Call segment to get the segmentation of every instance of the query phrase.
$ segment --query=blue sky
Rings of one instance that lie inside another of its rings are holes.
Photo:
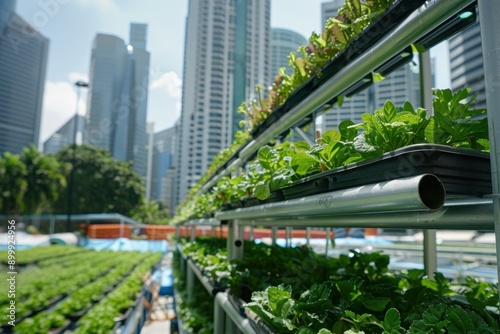
[[[129,22],[148,23],[147,49],[151,52],[150,87],[148,106],[148,121],[154,121],[156,131],[171,127],[179,117],[181,93],[185,22],[188,0],[50,0],[17,0],[17,13],[50,40],[42,120],[41,144],[76,112],[76,91],[73,83],[78,80],[88,80],[88,75],[92,42],[97,33],[113,34],[128,42]],[[321,27],[321,3],[326,0],[272,0],[271,27],[288,28],[309,37],[312,31],[319,32]],[[439,69],[437,87],[448,87],[449,75],[446,46],[440,46],[434,54],[438,56],[436,69]],[[85,114],[86,93],[83,92],[78,109],[80,114]]]

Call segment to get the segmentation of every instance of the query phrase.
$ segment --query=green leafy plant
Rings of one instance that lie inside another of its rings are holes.
[[[433,100],[434,115],[425,131],[428,142],[456,147],[477,149],[482,150],[489,150],[488,137],[488,128],[485,109],[472,109],[471,106],[476,100],[476,95],[469,96],[471,89],[468,88],[457,91],[454,95],[450,89],[441,90],[437,89],[432,90],[435,96]]]

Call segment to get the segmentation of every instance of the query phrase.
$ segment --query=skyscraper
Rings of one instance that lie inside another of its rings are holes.
[[[419,87],[419,74],[413,71],[410,65],[404,65],[385,77],[383,81],[377,83],[351,97],[346,97],[343,101],[342,108],[335,107],[329,110],[324,116],[322,126],[323,130],[332,129],[337,129],[338,124],[344,120],[351,120],[355,122],[360,122],[363,113],[370,113],[383,106],[387,100],[391,100],[397,106],[401,106],[407,101],[411,102],[415,107],[420,106]],[[330,17],[336,17],[338,9],[344,4],[344,0],[334,0],[322,3],[322,30]]]
[[[43,146],[43,152],[46,154],[52,154],[56,153],[66,146],[73,144],[75,139],[79,136],[75,132],[75,126],[78,133],[84,134],[85,124],[85,120],[84,116],[76,115],[69,120],[50,137],[46,140]]]
[[[152,194],[151,198],[161,201],[167,205],[171,211],[173,211],[172,194],[173,189],[172,188],[169,181],[172,175],[174,164],[175,138],[177,131],[177,125],[154,134],[153,145],[153,161],[152,184]]]
[[[231,143],[240,119],[237,108],[242,102],[254,96],[256,84],[266,85],[269,77],[270,61],[270,0],[214,0],[198,1],[190,0],[189,5],[185,38],[183,90],[182,107],[179,137],[176,199],[177,203],[187,194],[188,190],[204,173],[216,154]]]
[[[486,97],[484,75],[481,35],[481,30],[478,22],[455,36],[449,39],[450,64],[451,80],[451,87],[453,91],[469,87],[474,92],[478,93],[477,101],[474,107],[481,108],[486,108]]]
[[[306,46],[309,44],[307,39],[300,34],[291,30],[279,28],[272,28],[271,31],[272,36],[271,41],[271,67],[269,83],[274,82],[274,77],[278,74],[281,67],[287,67],[287,73],[291,74],[291,70],[289,68],[287,57],[293,51],[297,51],[300,46]]]
[[[115,36],[103,34],[98,34],[94,40],[91,58],[89,91],[87,105],[86,126],[84,138],[84,143],[97,146],[109,150],[114,157],[121,160],[134,161],[134,168],[141,176],[146,176],[147,154],[146,146],[147,142],[146,125],[150,53],[145,49],[146,43],[147,25],[132,23],[130,29],[130,44],[126,45],[123,40]]]
[[[0,143],[0,155],[5,152],[20,153],[22,148],[32,143],[38,148],[44,88],[49,40],[43,36],[24,20],[14,12],[16,2],[12,0],[2,0],[0,4]]]

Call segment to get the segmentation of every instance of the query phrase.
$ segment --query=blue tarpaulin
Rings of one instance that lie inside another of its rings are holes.
[[[159,252],[166,253],[168,250],[168,245],[167,241],[163,240],[132,240],[125,238],[119,238],[117,239],[87,239],[84,246],[95,250],[103,250],[108,249],[118,251],[136,251],[145,252],[149,251],[154,252]]]

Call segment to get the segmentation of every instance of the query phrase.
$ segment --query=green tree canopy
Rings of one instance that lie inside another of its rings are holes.
[[[72,194],[72,214],[102,213],[117,213],[129,215],[132,210],[143,202],[144,187],[140,176],[133,169],[132,163],[113,159],[108,151],[88,145],[78,146],[71,145],[57,153],[56,158],[60,161],[69,163],[74,168]],[[64,190],[52,210],[56,213],[68,213],[68,187]],[[68,175],[68,184],[72,181]]]
[[[24,208],[23,197],[27,189],[27,182],[26,178],[27,170],[19,155],[15,155],[5,151],[4,158],[0,157],[0,211],[4,214],[17,214]]]
[[[56,201],[62,189],[66,188],[66,176],[69,170],[69,165],[64,163],[60,163],[54,156],[44,156],[38,151],[34,145],[30,145],[28,148],[24,148],[21,156],[21,160],[26,167],[27,173],[26,172],[27,190],[23,198],[24,208],[23,212],[29,214],[34,214],[50,208],[52,203]]]
[[[131,213],[132,218],[140,222],[147,224],[169,224],[169,212],[168,208],[164,203],[160,201],[153,200],[149,202],[143,201],[140,206],[136,207]]]

